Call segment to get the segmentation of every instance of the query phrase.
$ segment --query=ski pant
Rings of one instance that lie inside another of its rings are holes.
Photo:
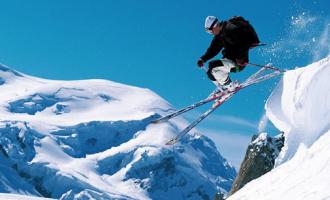
[[[218,84],[223,85],[229,84],[231,81],[229,75],[229,73],[235,69],[238,69],[240,72],[242,69],[236,63],[231,60],[226,58],[223,58],[219,60],[214,60],[209,63],[208,73],[207,71],[208,76],[212,81],[216,81]]]

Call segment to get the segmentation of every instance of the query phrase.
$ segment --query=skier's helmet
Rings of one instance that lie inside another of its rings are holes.
[[[217,17],[213,16],[207,16],[205,20],[205,31],[211,34],[212,34],[212,30],[215,25],[216,25],[218,21]]]

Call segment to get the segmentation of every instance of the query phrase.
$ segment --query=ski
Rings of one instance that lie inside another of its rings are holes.
[[[264,70],[263,68],[261,69],[251,76],[244,82],[236,87],[234,91],[228,93],[221,96],[219,99],[215,100],[215,102],[210,109],[205,112],[198,118],[183,130],[175,137],[166,143],[166,145],[172,145],[176,143],[186,134],[192,129],[196,126],[204,119],[225,102],[229,100],[232,96],[240,90],[254,84],[264,81],[282,74],[282,73],[278,71],[258,77],[257,76],[261,74]]]
[[[177,116],[189,111],[205,104],[218,99],[225,93],[221,92],[216,93],[217,89],[211,93],[208,97],[198,102],[185,107],[179,110],[162,117],[155,120],[150,123],[160,123],[165,122]],[[248,81],[255,78],[256,77],[264,71],[267,70],[264,68],[262,68],[248,78],[246,81]]]

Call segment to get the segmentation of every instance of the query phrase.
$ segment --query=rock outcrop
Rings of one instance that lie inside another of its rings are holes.
[[[274,137],[267,135],[267,133],[261,133],[258,135],[254,135],[251,142],[248,147],[245,157],[242,163],[238,174],[232,186],[231,190],[228,195],[229,196],[233,194],[249,182],[263,175],[273,169],[275,162],[275,160],[278,156],[280,151],[284,144],[284,137],[283,133],[280,134]]]

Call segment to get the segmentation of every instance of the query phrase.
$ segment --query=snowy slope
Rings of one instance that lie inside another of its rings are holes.
[[[1,161],[0,172],[0,192],[21,194],[66,199],[169,199],[191,199],[212,198],[217,190],[228,191],[236,173],[234,169],[220,154],[211,140],[192,131],[182,142],[174,146],[164,146],[165,142],[175,135],[188,123],[181,118],[168,123],[156,124],[150,124],[150,121],[166,113],[173,111],[170,105],[150,90],[125,85],[104,80],[63,81],[47,80],[29,76],[15,71],[1,64],[0,66],[0,156]]]
[[[284,131],[286,139],[284,148],[283,148],[277,161],[277,167],[273,170],[260,178],[251,182],[227,200],[270,199],[286,199],[323,200],[330,199],[330,191],[329,189],[330,181],[330,88],[329,80],[330,74],[330,56],[320,61],[312,64],[308,66],[287,72],[278,86],[273,92],[266,105],[267,115],[277,128]]]

